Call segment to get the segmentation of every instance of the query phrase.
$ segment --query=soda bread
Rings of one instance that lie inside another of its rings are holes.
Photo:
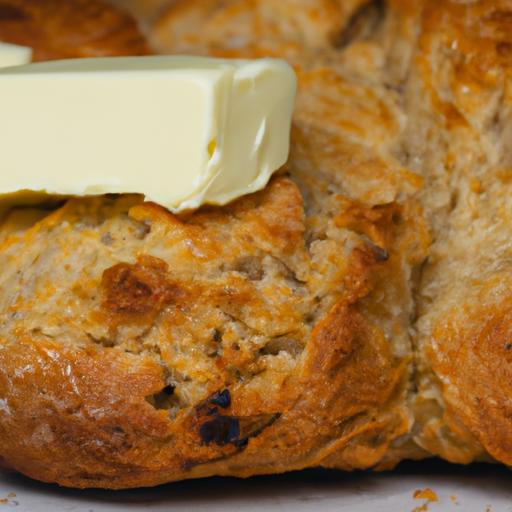
[[[453,462],[496,461],[512,465],[512,393],[511,196],[512,6],[509,0],[349,0],[174,0],[159,16],[149,36],[156,51],[237,57],[282,56],[294,65],[300,80],[290,159],[265,190],[221,208],[209,207],[178,217],[138,196],[74,199],[25,223],[16,222],[21,212],[13,210],[0,233],[0,454],[6,465],[40,480],[76,487],[126,488],[213,475],[246,476],[319,466],[347,469],[390,469],[402,459],[437,455]],[[1,16],[3,4],[32,5],[33,1],[0,2],[0,38],[7,22]],[[101,52],[118,54],[106,44]]]

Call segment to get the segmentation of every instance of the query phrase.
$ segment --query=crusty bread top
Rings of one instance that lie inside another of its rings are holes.
[[[0,41],[33,47],[33,60],[46,60],[62,58],[89,57],[112,55],[140,55],[149,53],[149,48],[144,38],[138,29],[136,23],[129,14],[100,0],[0,0]]]
[[[290,15],[288,35],[293,38],[295,23],[308,30],[309,68],[302,71],[289,162],[264,190],[221,208],[204,208],[184,218],[137,198],[73,200],[26,231],[18,230],[0,245],[0,282],[8,294],[0,294],[0,393],[8,408],[0,412],[0,454],[13,467],[36,478],[72,486],[130,487],[214,474],[248,475],[321,465],[349,468],[389,467],[403,456],[412,419],[407,404],[411,367],[411,348],[408,332],[412,306],[410,276],[423,259],[429,239],[414,196],[422,180],[402,167],[391,151],[401,124],[396,92],[381,81],[377,72],[360,73],[380,45],[360,40],[343,72],[325,63],[330,54],[311,58],[336,30],[358,15],[354,6],[338,9],[339,2],[323,1],[316,27],[309,27],[297,10],[277,10],[281,21]],[[306,19],[314,15],[313,1],[294,1],[285,5],[309,8]],[[252,1],[263,9],[265,23],[272,24],[272,13]],[[408,457],[420,451],[409,442]],[[207,5],[211,2],[190,2],[190,8]],[[365,30],[352,36],[364,40]],[[184,2],[175,6],[185,15]],[[219,405],[218,395],[230,396]]]

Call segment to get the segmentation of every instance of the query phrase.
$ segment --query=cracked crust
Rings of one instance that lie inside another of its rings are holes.
[[[468,2],[432,0],[319,1],[287,0],[278,13],[270,0],[176,0],[158,17],[151,38],[159,50],[244,57],[268,54],[287,57],[297,69],[299,88],[290,159],[266,189],[221,208],[207,208],[178,217],[138,196],[73,199],[51,213],[13,211],[4,222],[0,239],[0,285],[11,292],[0,297],[0,457],[12,467],[35,478],[76,487],[125,488],[212,475],[246,476],[319,466],[349,469],[390,468],[402,459],[438,455],[452,461],[495,460],[512,464],[510,327],[509,224],[510,150],[510,3],[498,0]]]
[[[3,285],[14,292],[1,298],[0,388],[3,398],[0,451],[11,466],[35,478],[73,486],[124,487],[155,484],[177,479],[217,474],[249,475],[322,464],[351,468],[373,466],[381,460],[395,438],[406,433],[410,425],[405,403],[408,374],[407,359],[393,349],[382,326],[365,311],[377,307],[371,295],[382,279],[391,285],[379,293],[406,293],[389,273],[404,265],[403,258],[411,250],[400,229],[381,221],[398,210],[405,225],[416,226],[405,205],[371,209],[344,199],[339,219],[330,227],[337,239],[306,242],[307,227],[303,201],[297,185],[285,177],[278,177],[263,191],[222,208],[208,208],[183,219],[138,198],[73,200],[26,231],[8,237],[0,253]],[[336,255],[344,263],[329,277],[316,267]],[[357,456],[343,448],[355,443],[366,446]],[[314,286],[318,278],[324,282],[322,291]],[[31,408],[22,406],[30,398]]]

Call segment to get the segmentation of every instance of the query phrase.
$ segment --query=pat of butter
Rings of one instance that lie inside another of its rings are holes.
[[[31,61],[32,57],[32,49],[28,47],[11,44],[0,42],[0,68],[27,64]]]
[[[34,64],[0,70],[0,195],[26,190],[41,191],[51,194],[78,196],[109,193],[142,193],[148,199],[176,211],[197,207],[203,204],[224,204],[240,196],[263,188],[273,172],[283,165],[288,157],[290,128],[296,88],[295,73],[283,60],[267,59],[250,61],[184,57],[154,56],[67,60]]]

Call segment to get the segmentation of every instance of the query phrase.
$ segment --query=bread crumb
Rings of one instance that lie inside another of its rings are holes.
[[[454,504],[458,505],[459,504],[457,498],[457,496],[456,495],[452,495],[451,497],[450,495],[450,499]]]
[[[14,501],[11,500],[16,497],[16,493],[12,492],[9,492],[6,498],[1,498],[0,501],[0,505],[18,505],[18,502]]]
[[[416,507],[410,512],[428,512],[428,504],[431,502],[426,502],[426,503],[418,507]]]
[[[439,501],[437,495],[433,490],[429,488],[426,488],[422,490],[416,490],[413,495],[414,500],[415,499],[423,499],[427,500],[431,502],[435,502]]]
[[[437,494],[430,488],[423,489],[419,489],[413,492],[413,498],[419,500],[426,500],[426,502],[420,506],[414,508],[411,512],[427,512],[428,510],[429,504],[439,501]]]

